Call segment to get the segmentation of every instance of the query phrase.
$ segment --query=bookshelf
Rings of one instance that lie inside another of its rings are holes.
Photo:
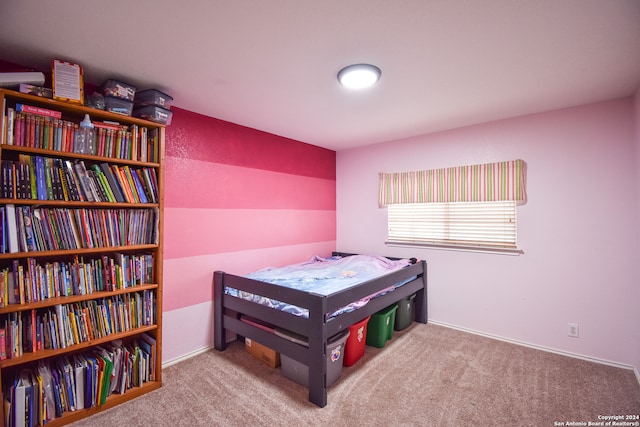
[[[144,120],[0,88],[0,163],[0,394],[3,404],[1,426],[37,425],[60,426],[89,416],[161,387],[162,311],[162,249],[164,157],[165,126]],[[86,113],[96,125],[96,155],[74,153],[74,130]]]

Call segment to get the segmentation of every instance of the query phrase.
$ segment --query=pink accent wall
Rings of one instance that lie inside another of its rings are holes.
[[[326,255],[335,250],[336,230],[336,197],[335,152],[172,107],[174,113],[172,123],[166,131],[164,244],[163,341],[163,360],[167,362],[212,345],[212,278],[215,269],[242,274],[271,265],[283,265],[304,260],[316,254]]]
[[[350,150],[337,152],[337,247],[343,251],[364,251],[399,256],[413,256],[428,260],[429,318],[434,321],[538,346],[634,366],[640,370],[640,312],[636,306],[640,299],[639,178],[638,136],[634,134],[634,106],[632,98],[618,100],[511,119]],[[416,170],[509,160],[523,158],[527,164],[527,202],[518,208],[518,242],[525,254],[519,256],[391,247],[385,246],[387,211],[377,207],[378,173]],[[579,324],[580,338],[567,337],[568,322]]]

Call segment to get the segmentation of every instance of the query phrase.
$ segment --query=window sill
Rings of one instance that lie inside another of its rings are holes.
[[[523,250],[516,248],[502,248],[486,246],[475,246],[453,245],[429,243],[420,243],[402,242],[386,241],[385,244],[392,247],[404,247],[419,248],[454,251],[471,252],[493,254],[514,256],[518,256],[525,253]]]

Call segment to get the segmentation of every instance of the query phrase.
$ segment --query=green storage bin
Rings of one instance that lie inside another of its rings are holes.
[[[395,315],[399,304],[394,304],[372,315],[368,323],[366,344],[370,346],[381,348],[393,337],[394,326],[395,322]]]
[[[395,321],[394,330],[399,331],[403,330],[409,326],[412,322],[414,318],[414,302],[416,295],[414,294],[403,299],[398,302],[398,308],[396,312],[396,317]]]

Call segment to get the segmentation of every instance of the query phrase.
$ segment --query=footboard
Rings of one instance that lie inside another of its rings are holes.
[[[331,337],[370,315],[415,293],[415,321],[422,323],[427,323],[426,262],[422,261],[413,265],[330,295],[321,295],[271,284],[219,271],[214,272],[213,284],[214,290],[214,347],[221,352],[226,348],[226,333],[231,330],[240,336],[253,339],[313,369],[309,369],[309,401],[323,408],[327,404],[326,363],[327,340]],[[225,294],[226,287],[266,297],[307,309],[309,313],[308,317],[299,316],[272,308],[261,304]],[[308,339],[308,347],[302,346],[239,320],[242,313],[270,324],[293,332]],[[373,294],[393,285],[408,280],[408,282],[392,291],[371,300],[362,308],[327,319],[327,314],[358,300]]]

